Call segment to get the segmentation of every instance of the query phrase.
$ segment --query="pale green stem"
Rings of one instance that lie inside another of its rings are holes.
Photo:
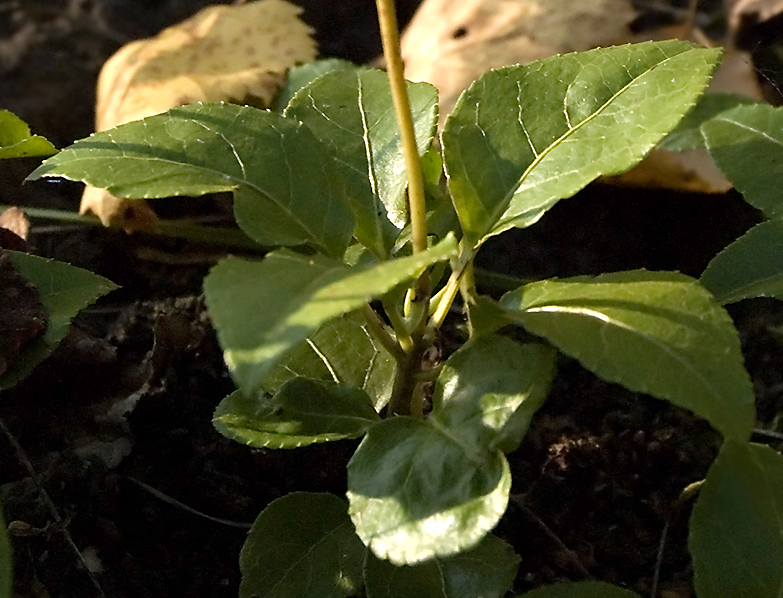
[[[408,184],[408,198],[411,223],[413,252],[421,252],[427,249],[426,209],[422,170],[416,142],[414,127],[403,69],[403,63],[401,55],[399,33],[393,0],[376,0],[384,53],[393,100],[398,121],[405,160]]]
[[[362,312],[369,327],[379,341],[392,355],[399,362],[404,355],[404,352],[399,344],[388,331],[386,327],[377,314],[369,304],[362,305]]]

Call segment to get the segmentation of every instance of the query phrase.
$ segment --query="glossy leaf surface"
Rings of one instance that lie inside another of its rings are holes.
[[[104,278],[66,263],[18,252],[12,252],[14,266],[26,279],[36,286],[42,303],[48,314],[48,324],[44,335],[26,348],[22,356],[0,378],[0,390],[13,386],[25,377],[41,362],[53,352],[68,332],[72,318],[80,311],[105,294],[116,288],[115,284]]]
[[[270,393],[276,392],[282,384],[298,376],[343,384],[364,390],[370,397],[377,410],[388,402],[391,393],[396,365],[393,357],[374,337],[361,313],[352,312],[343,316],[326,322],[313,334],[288,353],[273,366],[262,385],[263,389]]]
[[[0,110],[0,159],[39,156],[47,156],[57,153],[56,148],[44,137],[32,134],[27,124],[8,110]]]
[[[329,150],[347,185],[347,191],[357,222],[355,237],[379,257],[386,257],[408,219],[405,192],[407,182],[405,164],[388,77],[383,71],[357,68],[335,71],[317,79],[296,94],[285,111],[286,116],[302,121]],[[437,90],[427,83],[409,83],[408,91],[419,152],[425,154],[434,135],[437,119]]]
[[[700,279],[701,283],[715,295],[717,301],[726,304],[753,297],[774,297],[783,300],[783,222],[777,220],[761,222],[719,253],[708,265]]]
[[[728,442],[723,445],[702,486],[691,517],[689,545],[694,567],[696,595],[700,598],[780,598],[783,587],[783,457],[769,447],[744,443]]]
[[[433,401],[433,410],[428,422],[441,426],[463,442],[492,450],[511,451],[517,447],[527,431],[534,414],[547,398],[555,370],[556,351],[543,345],[533,344],[521,345],[503,336],[489,336],[480,339],[455,353],[446,361],[436,383]]]
[[[528,592],[517,598],[640,598],[640,595],[625,589],[604,582],[596,581],[583,581],[572,583],[560,583],[547,586]]]
[[[383,294],[403,282],[412,279],[422,270],[435,262],[449,259],[456,252],[456,241],[452,236],[425,252],[367,267],[351,267],[319,255],[306,256],[283,250],[271,253],[261,262],[229,257],[213,268],[204,283],[206,302],[225,354],[226,361],[238,385],[248,392],[258,389],[277,361],[287,352],[302,342],[324,323],[360,307],[368,301]]]
[[[634,391],[666,399],[703,417],[727,437],[744,440],[749,438],[755,419],[753,389],[744,366],[738,335],[730,317],[695,280],[677,273],[635,271],[598,276],[536,282],[505,295],[500,304],[529,331],[547,339],[564,352],[576,358],[586,367],[606,380],[619,383]]]
[[[263,246],[312,244],[333,257],[340,257],[349,243],[353,227],[353,218],[344,198],[344,184],[322,144],[301,124],[275,113],[231,104],[199,104],[186,106],[93,135],[76,143],[45,162],[30,175],[30,179],[58,176],[108,190],[117,197],[144,198],[197,195],[222,191],[234,192],[236,221],[248,235]]]
[[[366,549],[354,532],[344,501],[330,494],[314,494],[297,492],[273,501],[257,518],[240,553],[240,567],[242,575],[239,594],[240,598],[252,598],[257,595],[266,598],[344,598],[357,595],[362,589],[362,563]]]
[[[488,72],[473,83],[461,97],[445,124],[442,139],[448,184],[468,243],[474,245],[508,228],[530,226],[559,199],[569,197],[600,175],[618,174],[633,166],[678,123],[696,101],[706,86],[720,54],[719,50],[707,50],[679,40],[620,46],[558,56],[525,65],[507,67]]]
[[[702,129],[710,155],[720,170],[750,204],[759,209],[769,218],[780,218],[783,214],[783,199],[779,189],[783,174],[783,109],[764,104],[742,106],[721,114],[704,124]]]
[[[494,526],[506,509],[511,480],[508,464],[502,452],[485,450],[469,444],[441,426],[410,417],[397,417],[385,420],[370,429],[348,465],[348,485],[349,511],[359,537],[379,557],[398,565],[419,563],[435,556],[448,556],[477,545]]]
[[[236,391],[221,401],[213,416],[213,425],[222,434],[249,446],[275,448],[295,448],[315,443],[360,437],[372,425],[380,419],[366,393],[359,389],[300,378],[294,378],[283,385],[276,394],[270,397],[259,394],[247,396],[241,391]]]
[[[402,597],[433,598],[502,598],[513,583],[518,568],[519,558],[507,543],[490,534],[475,548],[447,558],[436,558],[418,565],[398,567],[368,554],[365,570],[366,589],[368,598],[398,598]]]

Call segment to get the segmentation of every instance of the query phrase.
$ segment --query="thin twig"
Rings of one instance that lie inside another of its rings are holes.
[[[511,498],[513,502],[529,516],[556,545],[564,552],[580,573],[586,578],[591,579],[592,577],[588,570],[584,566],[576,553],[565,545],[563,541],[558,537],[552,529],[548,527],[544,521],[526,505],[522,496],[514,494]]]
[[[160,500],[166,503],[213,522],[236,528],[249,529],[253,526],[251,523],[240,522],[211,516],[197,510],[183,503],[145,483],[135,478],[129,476],[125,476],[126,479],[134,483]]]
[[[100,597],[107,598],[93,572],[87,564],[82,553],[76,545],[55,505],[44,488],[40,479],[31,462],[23,449],[15,437],[10,431],[3,420],[0,418],[0,428],[8,439],[14,450],[17,460],[24,466],[44,501],[48,509],[50,514],[61,531],[67,543],[76,555],[82,567],[86,572]]]

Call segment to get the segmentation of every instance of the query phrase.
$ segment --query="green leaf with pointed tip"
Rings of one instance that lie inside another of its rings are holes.
[[[503,454],[482,449],[456,436],[449,430],[430,420],[424,421],[408,417],[398,417],[382,421],[371,428],[348,464],[348,485],[349,511],[359,537],[379,558],[386,559],[397,565],[416,564],[436,556],[448,556],[476,546],[496,524],[506,509],[511,481],[509,466]]]
[[[447,260],[455,255],[457,247],[455,238],[450,236],[438,245],[415,255],[365,267],[351,267],[319,255],[306,256],[283,250],[271,253],[261,262],[229,257],[213,268],[204,282],[206,304],[224,350],[226,360],[238,385],[248,393],[260,388],[275,363],[327,321],[357,309],[370,300],[380,296],[404,281],[410,280],[433,263]]]
[[[755,420],[753,389],[743,361],[738,335],[730,317],[696,281],[679,273],[634,271],[591,277],[544,281],[526,285],[502,297],[501,305],[530,332],[546,338],[564,352],[576,358],[586,367],[605,380],[619,383],[632,390],[668,400],[705,418],[726,437],[743,440],[749,439]]]
[[[724,175],[744,197],[746,201],[763,212],[769,218],[783,218],[783,202],[779,188],[783,175],[783,109],[765,104],[741,106],[721,114],[704,124],[702,130],[710,156]]]
[[[353,70],[338,70],[317,79],[297,93],[286,108],[285,115],[303,122],[327,146],[347,184],[347,194],[357,222],[354,235],[377,256],[385,259],[408,219],[405,193],[407,178],[401,142],[387,74],[381,71],[357,67]],[[425,83],[408,83],[408,91],[419,153],[424,155],[434,136],[437,119],[437,91],[432,85]]]
[[[436,382],[433,400],[433,410],[429,420],[447,429],[462,440],[490,450],[512,451],[516,449],[527,431],[533,416],[546,400],[555,372],[556,353],[553,349],[539,344],[522,345],[508,338],[494,335],[481,338],[454,353],[446,362]]]
[[[671,151],[679,152],[705,148],[705,141],[701,131],[701,126],[707,121],[726,111],[741,105],[757,104],[757,101],[749,97],[736,94],[711,92],[707,92],[701,98],[692,111],[687,114],[678,125],[657,147]]]
[[[294,378],[284,384],[276,394],[270,397],[260,394],[246,395],[239,389],[221,401],[213,416],[213,425],[224,436],[250,446],[274,448],[295,448],[312,444],[362,436],[370,427],[380,419],[366,393],[362,390],[342,385],[323,383],[305,378]]]
[[[783,469],[783,457],[769,447],[740,442],[725,442],[701,487],[690,521],[689,548],[693,561],[696,593],[699,598],[779,598],[783,589]]]
[[[369,329],[365,319],[360,312],[352,312],[341,317],[328,321],[306,340],[288,353],[273,366],[262,385],[263,390],[273,394],[286,382],[299,376],[329,381],[362,389],[368,393],[377,411],[386,404],[391,394],[396,366],[394,358],[380,343]]]
[[[370,552],[365,567],[365,584],[368,598],[461,598],[502,598],[513,583],[518,568],[519,558],[508,544],[499,538],[490,534],[475,548],[450,557],[433,559],[418,565],[397,567],[388,562],[376,558]]]
[[[269,504],[254,522],[240,553],[240,568],[242,575],[239,593],[240,598],[252,598],[260,595],[266,598],[345,598],[358,595],[362,588],[362,565],[366,549],[354,532],[344,501],[333,495],[297,492],[278,499]]]
[[[18,252],[11,252],[13,264],[23,277],[35,285],[42,303],[48,314],[47,328],[43,336],[38,339],[25,349],[22,355],[0,378],[0,390],[12,387],[23,379],[40,363],[54,351],[68,332],[72,318],[80,311],[117,286],[104,278],[66,263]]]
[[[783,222],[775,220],[763,222],[757,225],[727,247],[711,260],[699,280],[715,297],[722,305],[753,297],[774,297],[783,300]]]
[[[285,85],[278,93],[273,103],[273,109],[277,112],[282,113],[296,93],[316,79],[331,72],[341,70],[354,70],[358,67],[351,62],[346,60],[335,58],[330,58],[315,61],[292,67],[288,72]]]
[[[518,596],[518,598],[640,598],[639,594],[630,591],[604,582],[596,581],[584,581],[572,583],[560,583],[542,587]]]
[[[103,188],[119,197],[144,198],[197,195],[221,191],[233,191],[237,222],[248,235],[260,244],[269,246],[311,244],[334,257],[341,257],[351,238],[353,219],[344,198],[344,183],[323,146],[304,125],[278,114],[249,107],[223,103],[189,105],[93,135],[70,146],[45,162],[30,175],[28,179],[57,176]]]
[[[56,148],[44,137],[32,134],[27,124],[8,110],[0,110],[0,159],[41,156],[47,156],[57,153]]]
[[[534,223],[561,198],[569,197],[599,176],[620,173],[635,165],[673,128],[698,99],[707,84],[721,51],[704,49],[682,41],[664,41],[598,49],[490,71],[478,79],[463,93],[445,124],[442,139],[448,184],[468,243],[475,247],[488,237],[514,227],[525,227]]]

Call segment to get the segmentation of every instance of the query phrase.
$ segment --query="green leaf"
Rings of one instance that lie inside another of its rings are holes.
[[[452,435],[466,442],[491,450],[510,452],[516,449],[527,431],[533,416],[546,400],[555,372],[556,353],[551,348],[536,344],[522,345],[502,336],[489,336],[481,338],[452,355],[446,362],[436,383],[433,401],[433,410],[429,420],[433,424],[443,426]]]
[[[13,568],[13,558],[11,546],[6,531],[7,527],[1,510],[0,511],[0,598],[11,598],[12,594]]]
[[[757,225],[727,247],[711,260],[700,279],[701,283],[712,292],[718,302],[726,304],[748,298],[761,297],[774,297],[783,300],[783,221],[766,221]]]
[[[619,383],[632,390],[668,400],[705,418],[726,437],[743,440],[749,438],[755,420],[753,388],[744,366],[738,335],[730,317],[696,281],[679,273],[635,271],[561,280],[548,280],[527,285],[504,296],[500,302],[516,320],[532,333],[546,338],[564,352],[578,359],[586,367],[607,381]]]
[[[554,57],[525,65],[507,67],[485,73],[463,93],[445,124],[442,141],[449,188],[468,243],[476,247],[488,237],[514,227],[529,227],[560,199],[569,197],[600,175],[619,174],[638,163],[678,122],[700,97],[719,58],[720,51],[700,48],[677,40],[606,48]]]
[[[362,565],[366,549],[354,532],[344,501],[330,494],[314,494],[297,492],[273,501],[257,518],[240,553],[240,567],[242,575],[239,594],[240,598],[262,597],[266,598],[345,598],[358,595],[362,588]]]
[[[409,417],[398,417],[382,421],[370,429],[348,465],[348,485],[349,511],[359,537],[379,558],[386,559],[397,565],[416,564],[436,556],[448,556],[476,546],[495,525],[506,509],[511,480],[508,463],[502,453],[483,450],[457,437],[441,426]]]
[[[347,184],[347,194],[357,222],[355,237],[380,258],[385,258],[408,219],[405,193],[407,178],[401,143],[387,73],[358,67],[353,70],[338,70],[317,79],[296,94],[286,109],[285,115],[303,122],[327,146]],[[437,121],[437,89],[428,83],[408,83],[408,91],[419,153],[423,155],[432,141]]]
[[[702,486],[691,517],[689,547],[693,560],[696,592],[699,598],[779,598],[783,590],[783,467],[783,456],[766,446],[727,441],[722,447]]]
[[[13,264],[23,277],[35,285],[41,300],[48,314],[47,329],[43,336],[24,349],[23,355],[0,378],[0,390],[12,387],[28,375],[33,369],[53,352],[68,332],[71,320],[77,313],[103,295],[116,288],[116,285],[104,278],[82,269],[64,263],[19,252],[11,252]]]
[[[359,437],[366,433],[367,429],[380,419],[365,391],[345,386],[319,382],[304,378],[294,378],[283,385],[277,393],[270,397],[259,394],[248,396],[241,391],[236,391],[221,401],[213,416],[213,425],[224,436],[250,446],[274,448],[296,448],[312,444]]]
[[[28,179],[57,176],[103,188],[121,198],[158,198],[199,195],[222,191],[234,191],[236,221],[248,235],[263,246],[311,244],[334,257],[341,257],[350,240],[353,224],[351,213],[344,200],[344,184],[325,149],[305,126],[275,113],[231,104],[196,104],[173,109],[167,112],[96,134],[78,142],[46,161],[30,175]]]
[[[360,312],[352,312],[341,317],[328,321],[306,340],[294,348],[272,367],[262,384],[262,389],[270,393],[276,392],[285,382],[297,377],[325,380],[358,388],[367,392],[377,411],[386,404],[391,394],[396,364],[394,358],[376,339],[368,327],[365,319]]]
[[[47,156],[57,153],[56,148],[44,137],[32,134],[26,123],[12,113],[6,110],[0,110],[0,159],[40,156]]]
[[[700,99],[693,110],[686,115],[675,129],[659,144],[658,148],[679,152],[705,148],[705,142],[700,127],[707,121],[726,111],[741,105],[756,104],[757,101],[749,97],[736,94],[711,92],[707,92]]]
[[[283,250],[271,253],[261,262],[229,257],[214,267],[205,280],[204,287],[207,306],[224,350],[226,360],[238,385],[248,392],[258,389],[277,361],[287,352],[303,341],[325,322],[359,308],[368,301],[385,293],[404,281],[410,280],[431,264],[452,258],[456,251],[456,239],[452,235],[438,245],[416,255],[365,267],[350,267],[319,255],[306,256]]]
[[[273,103],[273,109],[277,112],[282,113],[293,97],[299,90],[318,78],[330,72],[341,70],[353,70],[357,68],[352,62],[346,60],[335,58],[328,58],[292,67],[288,72],[286,82],[282,89],[278,93]]]
[[[630,591],[604,582],[596,581],[582,581],[584,582],[566,583],[558,583],[533,590],[518,597],[519,598],[640,598],[639,594]]]
[[[502,598],[513,583],[517,571],[519,560],[512,547],[491,533],[475,548],[447,558],[435,558],[418,565],[397,567],[387,561],[379,560],[369,553],[365,568],[366,591],[368,598],[474,598]]]
[[[769,218],[783,218],[783,202],[778,188],[783,177],[783,110],[763,103],[749,106],[741,106],[721,114],[704,124],[702,130],[709,153],[718,168],[750,204],[762,211]]]

